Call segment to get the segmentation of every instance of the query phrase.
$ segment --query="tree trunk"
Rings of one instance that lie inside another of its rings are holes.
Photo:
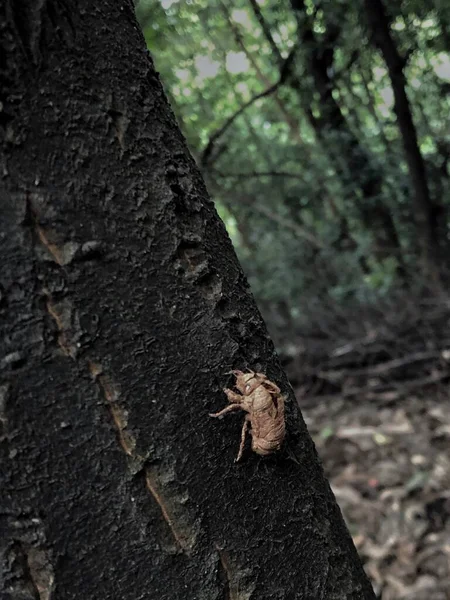
[[[405,60],[400,56],[390,31],[389,19],[384,6],[382,0],[365,0],[366,13],[372,32],[372,38],[376,45],[380,49],[388,69],[394,95],[394,109],[401,134],[413,193],[413,215],[416,225],[417,238],[420,251],[423,270],[427,278],[438,279],[439,242],[438,233],[433,225],[434,219],[434,209],[429,192],[425,164],[419,148],[417,135],[408,98],[406,92],[406,79],[404,73]]]
[[[356,198],[356,205],[364,227],[372,232],[375,241],[374,250],[375,257],[381,259],[394,255],[402,265],[401,247],[394,220],[390,211],[383,201],[383,176],[350,128],[333,93],[335,82],[330,74],[333,70],[334,62],[334,46],[340,34],[340,26],[335,23],[330,23],[324,40],[317,41],[310,18],[307,14],[304,0],[291,0],[291,6],[297,19],[299,36],[302,49],[305,53],[307,66],[319,98],[320,115],[314,116],[311,110],[308,114],[310,123],[323,147],[328,154],[340,176],[349,189],[360,188],[362,199]],[[304,94],[304,89],[296,77],[289,80],[298,90],[301,98]]]
[[[3,0],[0,6],[1,82],[1,325],[1,516],[2,598],[41,599],[109,598],[214,599],[365,599],[374,598],[299,412],[231,245],[178,128],[138,28],[131,0]],[[232,383],[226,372],[233,367],[263,370],[287,392],[287,438],[283,450],[265,459],[246,449],[242,464],[234,464],[243,417],[212,420],[207,414],[225,406],[223,387]]]

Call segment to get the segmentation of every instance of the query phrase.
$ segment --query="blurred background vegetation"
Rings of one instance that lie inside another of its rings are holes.
[[[448,191],[450,147],[450,3],[446,0],[379,1],[263,0],[141,0],[137,9],[150,50],[180,124],[230,234],[260,306],[275,337],[291,337],[293,331],[328,328],[338,312],[358,311],[361,305],[370,306],[402,289],[421,297],[436,289],[442,280],[449,243],[448,214],[450,205]]]
[[[450,380],[450,301],[448,296],[450,119],[450,0],[140,0],[136,10],[150,51],[180,125],[230,235],[292,383],[329,478],[379,599],[446,600],[450,597],[450,405],[447,393]]]

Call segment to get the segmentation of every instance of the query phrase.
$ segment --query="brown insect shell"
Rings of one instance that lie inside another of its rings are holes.
[[[256,388],[251,391],[249,395],[244,398],[243,403],[244,405],[249,404],[249,411],[253,413],[257,413],[265,411],[274,412],[276,415],[276,408],[272,397],[269,391],[260,383]],[[274,411],[269,410],[273,407]]]
[[[244,373],[241,371],[233,371],[236,377],[235,387],[240,391],[242,395],[246,396],[250,395],[253,391],[265,381],[267,380],[266,376],[262,374],[251,371],[248,373]]]
[[[252,449],[257,453],[263,455],[267,455],[279,449],[284,438],[285,432],[284,411],[279,412],[279,407],[280,395],[274,398],[270,391],[261,385],[251,394],[252,402],[252,410],[250,415],[252,438]]]
[[[280,449],[285,436],[284,403],[285,399],[281,394],[280,388],[263,374],[251,371],[247,373],[237,370],[230,371],[236,376],[235,386],[241,396],[227,389],[224,390],[230,402],[248,412],[242,432],[241,443],[237,459],[238,461],[242,455],[248,421],[251,423],[252,449],[260,455],[268,455]],[[210,416],[219,416],[230,410],[225,408],[221,412]]]

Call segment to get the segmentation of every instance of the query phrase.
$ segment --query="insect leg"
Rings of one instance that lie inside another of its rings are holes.
[[[267,381],[264,381],[264,386],[268,389],[270,393],[278,395],[280,394],[280,388],[275,384],[269,380],[265,380]]]
[[[246,434],[250,423],[249,415],[246,415],[243,426],[241,436],[241,440],[238,455],[236,459],[235,458],[235,462],[237,462],[241,459],[243,452],[245,441]]]
[[[239,409],[242,410],[242,407],[238,404],[231,404],[219,412],[217,413],[209,414],[210,417],[219,417],[231,411]]]
[[[226,394],[229,401],[229,402],[236,403],[240,403],[242,400],[242,395],[239,394],[229,389],[224,389],[225,394]]]

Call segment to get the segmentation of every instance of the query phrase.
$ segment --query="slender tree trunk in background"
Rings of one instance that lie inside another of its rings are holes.
[[[416,129],[414,124],[410,105],[406,92],[406,80],[404,72],[405,63],[398,51],[390,31],[390,22],[382,0],[365,0],[366,13],[372,32],[373,41],[380,50],[387,66],[394,95],[394,108],[402,138],[413,194],[413,215],[415,222],[423,270],[427,278],[438,279],[439,248],[438,239],[438,233],[433,225],[434,221],[434,209],[429,192],[425,164],[419,147]]]
[[[450,52],[450,8],[448,4],[447,0],[433,0],[433,4],[440,27],[442,39],[443,39],[447,52]]]
[[[228,3],[223,1],[220,5],[228,24],[233,34],[236,43],[244,53],[255,71],[260,82],[267,88],[271,85],[271,81],[267,78],[259,67],[258,63],[253,55],[246,46],[240,30],[237,24],[233,21],[230,9]],[[273,95],[273,99],[277,107],[282,118],[288,126],[291,138],[298,144],[302,142],[299,128],[298,119],[294,118],[286,107],[282,99],[280,97],[277,89]]]
[[[340,34],[340,26],[333,24],[329,25],[328,32],[322,43],[317,41],[303,0],[291,0],[291,5],[297,19],[298,29],[302,50],[306,53],[308,68],[320,100],[320,116],[309,114],[311,124],[318,138],[329,153],[338,172],[350,189],[358,186],[362,192],[363,200],[356,203],[365,227],[373,233],[375,241],[374,253],[379,259],[394,254],[401,262],[401,248],[394,220],[388,208],[384,205],[382,195],[383,178],[377,167],[373,165],[370,157],[350,128],[333,94],[335,84],[330,73],[333,67],[334,57],[334,45]],[[332,143],[333,136],[337,136],[336,143]],[[304,93],[299,87],[299,94]]]
[[[1,519],[2,598],[43,599],[153,598],[170,599],[369,599],[374,597],[267,334],[229,240],[180,133],[136,23],[132,0],[69,0],[22,0],[20,7],[12,0],[1,3],[1,53],[8,58],[1,66],[1,301]],[[288,393],[287,441],[283,451],[264,460],[247,449],[242,464],[234,464],[243,417],[212,420],[207,414],[225,406],[224,386],[230,384],[229,369],[249,366],[264,371]]]
[[[249,0],[252,9],[254,14],[260,25],[263,33],[272,51],[274,57],[279,69],[283,68],[284,60],[282,54],[277,45],[272,35],[270,28],[267,23],[262,13],[259,5],[257,0]]]

